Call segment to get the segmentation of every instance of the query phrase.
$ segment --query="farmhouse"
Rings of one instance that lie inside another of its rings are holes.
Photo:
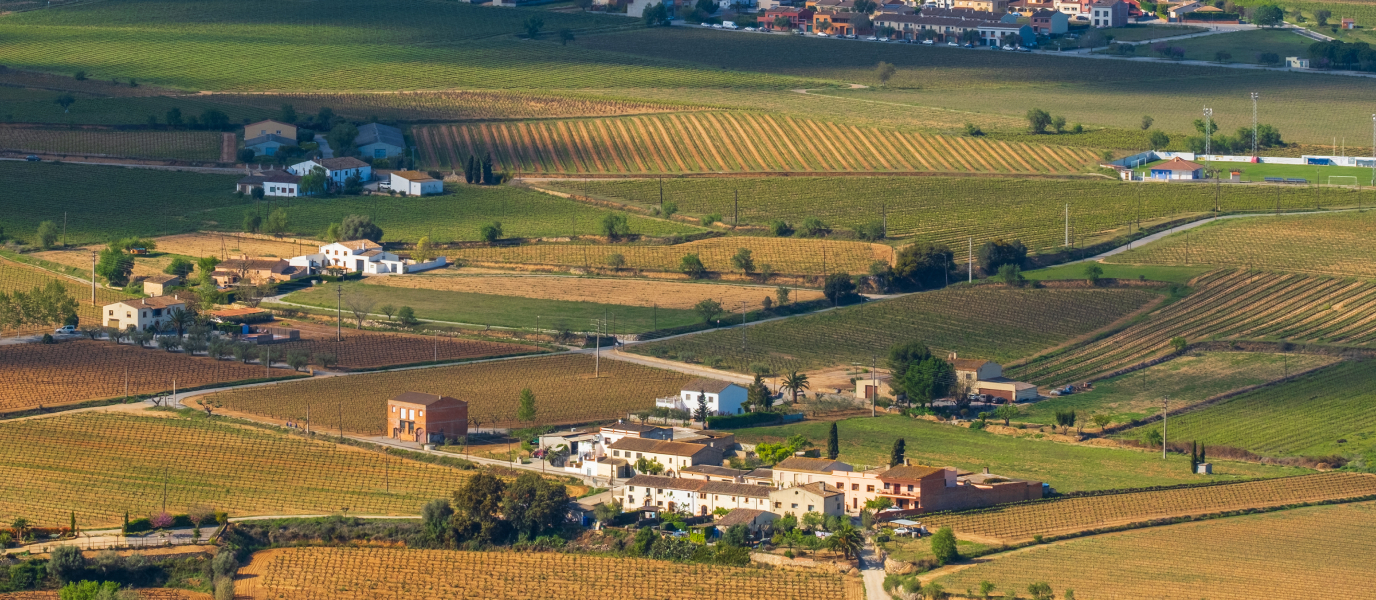
[[[952,353],[948,360],[952,363],[956,376],[959,385],[968,389],[973,389],[975,380],[986,379],[1002,376],[1002,367],[996,363],[981,359],[960,359],[956,353]]]
[[[182,278],[172,275],[160,275],[143,279],[143,288],[146,295],[155,297],[164,295],[167,288],[182,284]]]
[[[925,512],[979,508],[1004,503],[1038,499],[1042,497],[1043,485],[1039,482],[1007,478],[988,474],[961,474],[953,467],[940,468],[913,464],[909,461],[892,468],[877,476],[884,486],[877,496],[889,498],[899,510]]]
[[[624,458],[633,466],[642,458],[648,461],[656,461],[664,468],[666,474],[673,475],[681,468],[699,464],[720,465],[723,457],[722,452],[708,446],[691,443],[625,437],[608,446],[612,458]]]
[[[639,425],[619,420],[615,423],[601,426],[599,430],[601,444],[600,455],[612,455],[608,449],[610,445],[624,438],[648,439],[655,440],[670,441],[674,439],[673,430],[669,428],[655,426]]]
[[[405,151],[406,145],[401,129],[376,123],[368,123],[357,127],[359,133],[354,142],[361,155],[366,158],[377,159],[389,158],[402,155]]]
[[[1002,367],[996,363],[981,359],[963,359],[953,352],[949,359],[953,366],[956,376],[957,394],[975,393],[989,395],[1011,401],[1028,400],[1038,398],[1039,394],[1035,385],[1011,380],[1003,377]]]
[[[290,138],[292,144],[294,144],[297,136],[297,127],[293,125],[274,120],[266,120],[249,124],[244,126],[244,139],[248,139],[268,135],[275,135]]]
[[[222,288],[241,283],[261,284],[278,283],[301,278],[309,275],[309,269],[293,266],[287,260],[276,258],[250,258],[245,255],[218,263],[211,275],[217,286]]]
[[[768,495],[774,511],[799,516],[809,512],[815,512],[830,516],[835,515],[842,515],[846,513],[845,497],[842,491],[823,482],[816,482],[773,490]]]
[[[977,380],[976,387],[972,390],[976,393],[1004,399],[1011,402],[1037,399],[1040,395],[1036,385],[1000,377]]]
[[[167,328],[173,311],[186,308],[186,303],[174,295],[172,297],[162,296],[138,299],[131,299],[103,306],[102,326],[123,329],[131,327],[141,330],[161,331]]]
[[[390,177],[390,189],[396,191],[415,196],[438,194],[443,192],[443,182],[419,171],[393,171]]]
[[[1203,166],[1193,162],[1187,161],[1177,156],[1163,163],[1150,167],[1150,175],[1152,179],[1169,180],[1192,180],[1202,178]]]
[[[780,488],[830,480],[834,471],[853,471],[850,465],[833,459],[817,458],[812,458],[801,456],[792,456],[774,465],[772,469],[775,486]]]
[[[694,412],[698,407],[700,395],[706,399],[708,410],[715,415],[731,415],[744,413],[742,406],[747,398],[747,389],[734,383],[703,378],[699,378],[691,381],[683,386],[679,395],[656,399],[656,406]]]
[[[391,439],[428,443],[440,443],[466,435],[468,424],[468,403],[451,397],[419,392],[404,392],[387,400],[387,425]]]
[[[275,156],[277,152],[281,147],[288,146],[293,146],[297,144],[296,139],[274,134],[268,134],[250,138],[246,138],[244,142],[244,147],[253,151],[255,155]]]
[[[719,508],[730,510],[742,508],[769,511],[771,488],[749,484],[647,475],[641,474],[628,479],[623,490],[622,504],[628,511],[644,507],[660,507],[673,511],[685,512],[696,515],[707,515]]]
[[[1126,26],[1128,17],[1128,4],[1120,0],[1099,0],[1090,5],[1090,22],[1093,27],[1101,28]]]
[[[300,185],[301,177],[285,171],[270,171],[265,173],[247,176],[239,180],[236,184],[236,191],[251,195],[254,188],[262,188],[265,196],[290,197],[301,197]]]
[[[857,398],[870,399],[876,399],[879,397],[888,397],[893,398],[895,395],[890,384],[893,375],[885,373],[880,373],[869,379],[856,379],[856,385],[855,394]]]
[[[705,481],[721,481],[743,483],[746,471],[724,467],[704,464],[681,468],[678,474],[680,478],[689,479],[699,479]]]
[[[773,522],[780,518],[778,514],[764,510],[739,508],[732,510],[714,523],[716,527],[723,535],[727,529],[736,525],[743,525],[751,534],[759,534],[764,530],[772,526]]]
[[[337,185],[343,185],[349,177],[358,177],[360,181],[369,181],[372,176],[371,166],[354,157],[343,157],[341,158],[318,158],[295,164],[287,168],[289,172],[299,176],[305,176],[318,167],[324,170],[328,180]]]
[[[381,245],[369,240],[353,240],[345,242],[338,242],[322,246],[319,254],[324,256],[323,268],[341,270],[348,272],[382,273],[399,272],[403,262],[397,255],[383,250]]]

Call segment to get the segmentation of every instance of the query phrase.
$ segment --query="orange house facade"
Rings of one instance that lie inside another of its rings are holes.
[[[405,392],[387,400],[387,429],[392,439],[423,443],[440,443],[467,435],[468,423],[468,406],[466,402],[450,397],[418,392]]]
[[[883,486],[876,495],[891,499],[895,507],[901,510],[923,512],[980,508],[1005,503],[1038,499],[1042,497],[1043,484],[1039,482],[1014,479],[988,474],[961,474],[953,467],[940,468],[920,465],[905,464],[888,469],[877,477]]]

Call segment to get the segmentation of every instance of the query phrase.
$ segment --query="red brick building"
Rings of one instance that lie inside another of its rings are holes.
[[[387,425],[392,439],[425,443],[441,443],[447,439],[452,440],[466,435],[468,424],[468,406],[466,402],[450,397],[418,392],[404,392],[387,401]]]
[[[789,20],[790,26],[786,29],[811,31],[812,19],[815,12],[812,8],[804,8],[781,6],[765,10],[765,17],[759,21],[765,26],[774,30],[780,30],[774,23],[779,16]]]
[[[940,468],[907,463],[891,468],[877,476],[884,486],[877,496],[889,498],[899,510],[923,512],[980,508],[1004,503],[1040,499],[1044,488],[1040,482],[1015,479],[989,474],[986,469],[983,474],[960,473],[953,467]]]

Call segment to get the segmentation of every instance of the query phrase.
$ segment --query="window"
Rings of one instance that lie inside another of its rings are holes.
[[[634,492],[635,489],[634,486],[628,486],[628,492]]]
[[[663,494],[664,492],[664,490],[662,489],[658,489],[657,488],[656,493]]]
[[[663,501],[657,501],[657,506],[663,506]]]
[[[907,491],[912,492],[914,486],[911,484],[910,483],[907,487]]]
[[[423,417],[424,416],[424,412],[423,410],[419,412],[419,415]]]
[[[859,489],[859,484],[852,484],[852,491],[858,491]],[[872,490],[872,485],[871,487],[871,492]]]
[[[386,149],[374,149],[374,158],[386,158]]]
[[[808,505],[807,509],[809,513],[810,512],[814,512],[814,505]]]
[[[392,406],[390,411],[394,413],[397,412],[397,408],[396,406]]]
[[[868,485],[866,491],[869,492],[873,492],[875,491],[875,487],[872,485]]]
[[[112,309],[108,311],[109,316],[113,316],[114,314],[113,310]]]
[[[792,503],[790,507],[795,509],[798,508],[798,504],[796,503]]]
[[[615,450],[613,451],[614,457],[620,457],[620,452],[619,450]]]

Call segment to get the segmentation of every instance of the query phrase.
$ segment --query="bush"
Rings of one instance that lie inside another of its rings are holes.
[[[779,415],[772,413],[747,413],[739,415],[721,415],[708,417],[707,424],[710,429],[728,429],[757,426],[773,423],[779,419]]]

